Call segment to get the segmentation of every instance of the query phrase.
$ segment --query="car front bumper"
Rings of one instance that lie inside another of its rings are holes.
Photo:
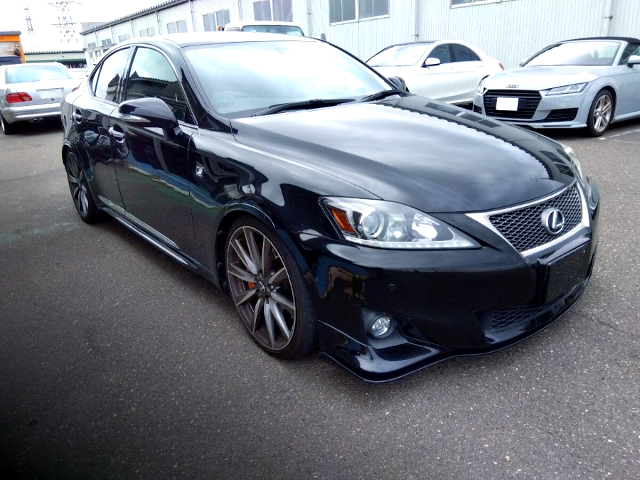
[[[451,357],[489,353],[516,343],[548,326],[569,311],[583,293],[590,278],[597,250],[597,223],[599,207],[597,203],[590,207],[590,224],[552,247],[525,258],[500,237],[481,225],[475,231],[469,222],[465,231],[482,241],[483,247],[473,250],[424,251],[384,250],[337,242],[325,238],[301,234],[295,239],[314,279],[318,294],[317,310],[320,352],[366,381],[377,382],[392,380]],[[582,257],[585,267],[583,275],[572,280],[560,294],[546,300],[550,266],[561,259]],[[396,327],[387,338],[377,339],[368,334],[368,326],[380,315],[392,316]],[[453,224],[453,217],[441,219]]]
[[[61,112],[61,107],[59,102],[41,105],[30,105],[8,106],[3,107],[1,110],[2,115],[7,123],[13,123],[21,121],[29,121],[40,118],[60,116]]]
[[[481,113],[491,118],[517,125],[525,125],[536,129],[553,128],[586,128],[589,111],[591,104],[588,89],[578,94],[556,95],[542,95],[539,103],[531,119],[521,119],[509,117],[509,112],[501,112],[497,115],[488,115],[484,105],[484,95],[476,93],[473,104],[473,110],[477,113]],[[553,116],[552,112],[569,110],[577,110],[575,117],[569,121],[550,118],[550,115]]]

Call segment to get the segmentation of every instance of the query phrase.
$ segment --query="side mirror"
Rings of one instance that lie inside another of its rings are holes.
[[[429,59],[428,57],[424,63],[423,67],[427,67],[436,66],[441,64],[441,60],[437,58],[430,57]]]
[[[527,61],[527,59],[525,59],[520,61],[519,60],[518,65],[520,67],[524,67]]]
[[[401,77],[395,76],[393,77],[389,77],[388,79],[391,84],[398,90],[406,92],[408,92],[408,90],[405,82]]]
[[[156,127],[165,130],[172,130],[178,127],[178,122],[174,114],[168,106],[163,100],[153,97],[144,98],[126,101],[120,104],[118,108],[118,113],[120,120],[132,125],[144,127]]]
[[[628,60],[627,65],[629,68],[633,68],[634,65],[640,65],[640,55],[631,55]]]

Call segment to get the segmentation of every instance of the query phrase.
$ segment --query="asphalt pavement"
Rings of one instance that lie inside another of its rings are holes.
[[[271,479],[568,479],[640,479],[640,120],[614,125],[602,139],[592,139],[575,132],[549,132],[551,136],[572,146],[580,154],[585,172],[599,183],[602,199],[600,246],[594,277],[580,303],[567,316],[538,335],[514,347],[486,356],[450,360],[389,384],[369,385],[316,355],[287,363],[267,356],[247,336],[229,298],[111,220],[90,227],[79,220],[72,204],[60,156],[62,129],[52,124],[31,126],[12,136],[0,136],[0,470],[5,478],[56,479],[144,478]]]

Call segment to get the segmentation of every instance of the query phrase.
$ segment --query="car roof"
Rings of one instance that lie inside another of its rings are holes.
[[[41,66],[46,65],[50,66],[54,65],[61,66],[65,68],[67,68],[65,65],[59,62],[39,62],[35,63],[30,63],[22,64],[24,63],[13,64],[3,65],[2,68],[27,68],[37,66]]]
[[[471,47],[477,51],[477,47],[469,43],[464,41],[458,40],[444,39],[446,40],[428,40],[412,42],[407,42],[390,45],[379,51],[382,51],[393,47],[409,45],[424,45],[443,44],[454,43],[466,46]]]
[[[278,21],[240,21],[238,22],[231,22],[226,24],[224,28],[232,27],[255,26],[261,25],[270,26],[292,26],[300,28],[298,24],[292,22]]]
[[[125,42],[119,43],[118,46],[125,46],[131,44],[147,44],[151,45],[168,44],[172,44],[181,48],[190,46],[212,44],[239,43],[281,41],[295,41],[320,42],[309,37],[300,37],[287,35],[267,33],[252,33],[249,35],[245,32],[233,31],[235,32],[213,31],[212,32],[192,33],[181,33],[131,39]]]
[[[439,42],[443,42],[440,40],[424,40],[426,41],[407,42],[389,45],[382,50],[384,50],[392,47],[410,45],[419,45],[423,44],[426,45],[435,43]]]
[[[640,39],[629,37],[619,37],[603,36],[601,37],[589,37],[573,39],[566,40],[559,42],[557,42],[558,44],[571,42],[582,41],[607,40],[620,41],[624,41],[628,43],[640,43]]]

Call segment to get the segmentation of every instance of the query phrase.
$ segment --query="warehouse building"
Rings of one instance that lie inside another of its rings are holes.
[[[103,24],[83,24],[82,36],[88,65],[93,66],[111,46],[128,39],[169,33],[214,31],[229,22],[260,20],[293,21],[301,26],[306,35],[326,39],[365,60],[384,47],[397,43],[444,39],[465,41],[475,45],[510,68],[548,44],[564,39],[604,35],[640,37],[640,1],[636,0],[169,0],[147,9]]]
[[[41,50],[25,51],[26,63],[58,62],[63,64],[70,68],[82,68],[86,67],[85,51],[79,50],[62,50],[57,49],[53,50]]]

